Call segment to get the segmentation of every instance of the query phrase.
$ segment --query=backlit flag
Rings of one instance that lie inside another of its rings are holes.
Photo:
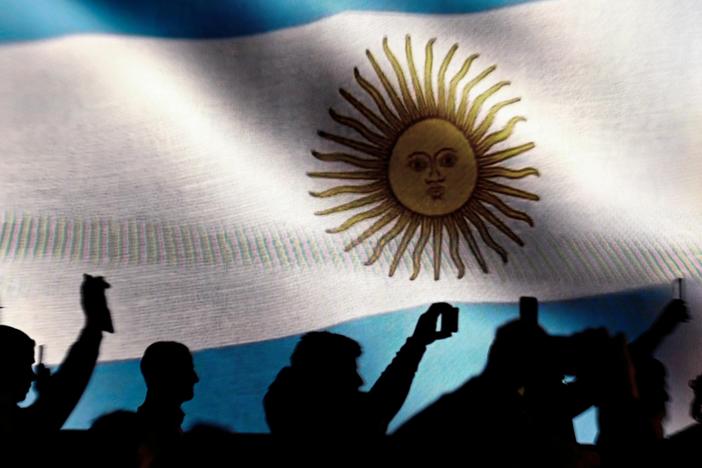
[[[361,364],[371,383],[409,334],[425,304],[439,300],[461,303],[461,333],[430,348],[408,401],[394,425],[481,369],[495,327],[516,315],[515,301],[522,294],[547,300],[541,320],[551,332],[566,333],[597,324],[628,332],[631,338],[645,328],[668,298],[672,278],[702,279],[702,81],[702,9],[695,0],[645,1],[331,1],[91,2],[80,0],[28,2],[9,0],[0,13],[0,289],[3,322],[21,328],[47,347],[47,361],[57,364],[81,327],[78,292],[82,272],[103,273],[114,287],[108,292],[117,333],[105,340],[95,378],[69,425],[82,428],[103,411],[137,405],[142,392],[136,361],[149,343],[163,339],[182,341],[193,349],[202,379],[190,416],[222,423],[243,431],[266,431],[260,399],[302,332],[329,327],[357,339],[367,349]],[[679,338],[669,363],[676,399],[671,428],[685,424],[687,394],[683,384],[697,372],[698,351]],[[695,337],[692,324],[681,336]]]

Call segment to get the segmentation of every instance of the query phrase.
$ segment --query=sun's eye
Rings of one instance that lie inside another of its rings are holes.
[[[423,172],[429,167],[429,163],[428,158],[422,155],[411,155],[408,161],[408,167],[409,167],[416,172]]]
[[[442,167],[450,168],[455,166],[457,162],[457,155],[452,152],[445,152],[440,155],[438,159],[438,164]]]
[[[405,256],[411,256],[411,280],[417,278],[424,263],[423,256],[428,245],[432,246],[434,279],[439,280],[445,236],[448,235],[448,252],[460,279],[467,270],[460,253],[464,239],[479,268],[488,274],[487,263],[478,244],[479,239],[506,262],[508,251],[491,236],[496,229],[520,246],[525,242],[503,221],[501,216],[533,225],[530,215],[510,206],[506,197],[537,201],[539,196],[494,179],[519,179],[540,173],[534,168],[513,169],[498,164],[535,148],[533,142],[493,150],[494,146],[505,141],[511,136],[516,123],[525,120],[521,115],[510,118],[502,129],[494,125],[500,109],[521,99],[514,98],[498,102],[483,110],[484,103],[510,81],[501,81],[469,100],[468,90],[488,76],[495,66],[487,68],[467,81],[460,96],[456,96],[457,86],[467,74],[469,63],[478,55],[471,55],[452,78],[445,75],[459,44],[453,44],[444,57],[435,75],[434,38],[428,41],[425,48],[423,67],[415,67],[410,36],[405,37],[406,68],[390,50],[387,38],[383,40],[383,49],[395,73],[397,82],[387,76],[370,51],[365,52],[383,88],[354,72],[356,81],[380,111],[372,110],[349,92],[340,89],[341,96],[366,119],[342,115],[329,108],[331,119],[361,136],[356,138],[319,131],[320,137],[348,149],[325,153],[311,151],[314,158],[325,162],[346,163],[350,170],[309,172],[310,177],[356,182],[332,187],[320,192],[310,192],[312,196],[323,198],[341,195],[356,194],[354,199],[314,213],[320,215],[355,211],[343,223],[327,232],[340,233],[360,223],[371,223],[344,247],[347,252],[378,235],[373,252],[365,264],[370,266],[381,258],[393,239],[398,238],[388,273],[393,276]],[[422,90],[418,69],[423,68],[425,86]],[[388,96],[399,113],[394,113],[386,101]],[[415,95],[409,89],[409,82],[414,87]]]

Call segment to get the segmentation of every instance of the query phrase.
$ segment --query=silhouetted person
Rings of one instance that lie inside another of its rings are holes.
[[[690,381],[689,385],[694,393],[694,397],[692,403],[691,402],[690,414],[694,420],[698,423],[702,423],[702,374],[697,376],[694,380]]]
[[[563,382],[563,375],[580,367],[590,358],[585,351],[608,339],[605,330],[591,330],[568,337],[551,337],[534,321],[520,319],[509,322],[499,327],[489,350],[486,366],[480,375],[470,379],[455,391],[446,394],[410,419],[392,435],[393,444],[407,461],[428,460],[437,463],[452,461],[459,450],[464,457],[468,466],[575,466],[582,461],[583,455],[575,440],[570,413],[572,402],[567,387]]]
[[[93,445],[90,449],[90,455],[95,459],[99,459],[99,465],[108,468],[133,468],[140,467],[140,449],[143,437],[140,428],[139,418],[134,411],[118,410],[101,416],[94,421],[90,430],[90,434]]]
[[[147,391],[144,403],[136,410],[143,440],[142,458],[163,457],[176,452],[183,436],[182,423],[185,415],[181,408],[183,403],[192,399],[194,395],[194,386],[199,380],[194,368],[192,356],[186,345],[176,342],[164,341],[150,344],[145,351],[140,363],[140,368],[146,384]]]
[[[658,443],[664,439],[663,422],[667,414],[666,406],[669,399],[666,382],[666,370],[663,364],[654,357],[654,352],[667,337],[682,323],[691,319],[686,304],[681,300],[672,300],[666,305],[653,323],[624,350],[620,349],[622,337],[617,345],[611,344],[601,349],[609,355],[604,359],[599,359],[599,365],[593,366],[580,374],[575,382],[568,385],[572,400],[572,418],[594,405],[599,409],[599,426],[598,444],[605,457],[620,457],[618,461],[609,463],[633,463],[632,457],[627,455],[627,446],[634,452],[642,455],[637,463],[647,463],[657,457]]]
[[[45,434],[60,430],[77,404],[87,385],[94,369],[98,356],[103,331],[113,331],[104,292],[109,286],[102,278],[85,275],[81,289],[82,305],[86,318],[85,325],[78,339],[72,346],[58,370],[52,375],[42,366],[39,377],[31,370],[34,363],[34,341],[20,330],[0,324],[0,436],[15,436],[26,439],[30,435]],[[22,408],[18,406],[26,397],[32,382],[38,380],[38,397],[30,407]]]
[[[264,407],[268,424],[274,437],[287,448],[298,453],[333,452],[338,449],[360,448],[369,450],[386,433],[388,425],[404,403],[419,364],[428,345],[438,339],[446,338],[450,333],[436,332],[437,321],[443,310],[451,306],[447,304],[435,304],[419,318],[413,335],[407,339],[392,361],[368,392],[360,392],[363,381],[357,370],[357,359],[361,354],[361,348],[357,342],[345,336],[326,332],[312,332],[303,336],[292,354],[290,366],[282,369],[264,397]]]
[[[649,328],[629,345],[631,355],[635,370],[641,410],[647,424],[660,441],[664,438],[663,422],[667,416],[667,404],[670,399],[667,388],[667,373],[664,365],[654,357],[655,351],[666,338],[673,333],[680,324],[690,320],[690,315],[686,303],[678,298],[669,302]]]
[[[630,351],[633,358],[637,355],[652,355],[664,340],[675,331],[680,324],[689,321],[691,317],[686,302],[680,299],[674,299],[667,303],[659,315],[649,327],[642,334],[629,344]]]
[[[639,467],[658,466],[656,460],[659,455],[659,433],[650,421],[639,389],[634,362],[631,357],[630,348],[623,335],[619,334],[614,337],[607,346],[606,355],[599,376],[599,390],[596,401],[598,420],[598,434],[596,445],[601,456],[603,467],[635,466]]]
[[[603,463],[609,466],[618,466],[623,464],[641,466],[657,466],[665,449],[663,444],[664,436],[663,422],[666,417],[669,398],[666,381],[667,372],[663,364],[653,356],[659,346],[680,324],[689,320],[690,316],[685,301],[677,299],[669,302],[649,328],[622,349],[623,336],[619,345],[610,346],[610,356],[605,361],[597,378],[600,391],[593,395],[593,402],[598,408],[598,420],[599,430],[597,445],[602,455]]]
[[[664,432],[663,422],[667,414],[667,403],[669,399],[666,382],[667,373],[664,365],[652,355],[660,345],[680,324],[690,319],[686,304],[681,300],[673,300],[668,303],[650,327],[632,342],[627,344],[622,334],[618,335],[605,346],[601,347],[604,357],[597,360],[598,365],[592,367],[571,386],[577,410],[573,412],[573,417],[594,403],[598,410],[598,429],[597,446],[604,466],[656,466],[662,461]]]
[[[696,423],[691,425],[676,433],[670,436],[666,443],[665,459],[666,463],[665,467],[699,466],[700,452],[702,445],[702,373],[689,383],[690,387],[693,391],[694,395],[690,408],[690,414]]]

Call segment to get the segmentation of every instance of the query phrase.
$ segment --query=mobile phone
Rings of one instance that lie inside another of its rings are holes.
[[[531,323],[538,324],[538,302],[537,298],[528,296],[521,296],[520,299],[520,307],[519,311],[520,315],[520,320]]]
[[[683,300],[683,278],[678,278],[674,280],[673,279],[672,288],[672,298],[675,299]]]
[[[447,305],[442,311],[440,317],[441,323],[440,332],[443,334],[449,334],[453,333],[458,332],[458,316],[459,308]]]

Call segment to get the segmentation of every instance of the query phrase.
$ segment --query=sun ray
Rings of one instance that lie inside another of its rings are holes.
[[[449,92],[447,100],[447,113],[450,120],[455,120],[456,94],[457,87],[459,83],[465,76],[469,70],[472,62],[480,56],[477,54],[473,54],[465,60],[461,68],[451,80],[449,87]]]
[[[379,231],[384,227],[395,219],[399,216],[399,212],[396,208],[387,213],[380,219],[378,220],[355,239],[351,242],[345,247],[345,251],[347,252],[351,250]]]
[[[488,273],[488,265],[479,244],[495,251],[505,263],[509,256],[492,229],[497,230],[519,245],[524,242],[506,222],[509,218],[534,226],[532,218],[525,212],[513,208],[503,200],[505,196],[537,201],[539,195],[494,181],[499,178],[512,180],[540,174],[533,166],[515,169],[498,165],[532,149],[536,146],[531,142],[495,151],[494,147],[512,138],[517,124],[527,119],[521,116],[510,117],[502,128],[491,129],[500,110],[521,100],[517,96],[486,107],[488,100],[510,82],[502,81],[472,95],[477,86],[497,68],[494,64],[463,83],[479,54],[469,55],[449,80],[447,76],[457,52],[459,44],[452,44],[445,53],[434,76],[434,37],[425,43],[422,75],[418,74],[413,55],[411,36],[405,35],[406,68],[402,65],[384,37],[382,42],[383,52],[393,71],[395,79],[381,65],[369,49],[365,52],[376,76],[370,82],[354,67],[354,79],[376,106],[365,104],[343,88],[338,92],[359,114],[343,115],[330,107],[329,112],[332,121],[358,134],[348,137],[346,132],[317,131],[319,136],[343,147],[338,151],[321,152],[313,149],[312,155],[322,162],[345,164],[359,170],[307,173],[310,177],[369,182],[355,185],[350,182],[309,194],[319,198],[358,194],[354,199],[314,214],[351,213],[341,225],[326,231],[333,234],[345,231],[360,223],[369,223],[344,248],[348,251],[378,235],[366,265],[376,264],[393,240],[401,238],[392,255],[388,276],[393,276],[412,243],[410,280],[416,279],[420,274],[425,253],[432,256],[432,267],[434,280],[440,280],[442,263],[454,263],[458,278],[464,278],[468,264],[461,254],[463,240],[482,272]],[[448,253],[444,255],[444,236],[448,237]],[[434,182],[428,179],[434,172],[439,176]],[[431,237],[431,255],[427,249]],[[457,89],[462,82],[460,97]],[[483,106],[487,111],[483,119]]]
[[[492,192],[499,193],[510,196],[535,201],[537,201],[541,198],[535,194],[487,180],[480,180],[477,184],[476,189],[483,189]]]
[[[437,39],[433,38],[427,42],[425,49],[425,63],[424,76],[425,94],[425,98],[427,105],[427,110],[430,114],[434,113],[436,108],[432,82],[433,52],[433,45],[436,40]]]
[[[517,123],[526,121],[526,118],[520,116],[516,116],[511,118],[503,129],[493,133],[484,138],[477,146],[476,151],[477,155],[483,154],[493,146],[505,140],[510,137]],[[475,132],[473,136],[475,137]]]
[[[452,218],[455,224],[459,229],[463,235],[467,243],[472,254],[478,263],[481,269],[484,273],[488,273],[488,268],[481,251],[467,223],[460,214],[456,214],[452,216]]]
[[[471,133],[476,119],[482,106],[487,99],[504,87],[510,85],[510,81],[501,81],[482,93],[476,98],[471,107],[462,124],[463,128],[469,133]]]
[[[393,113],[386,103],[384,98],[378,90],[371,83],[364,79],[358,70],[358,68],[354,68],[354,75],[357,82],[372,99],[385,119],[387,124],[396,132],[400,130],[401,126],[397,116]]]
[[[532,218],[524,212],[512,208],[504,202],[498,197],[482,190],[477,190],[475,194],[476,199],[492,205],[506,216],[514,219],[523,221],[532,226],[534,225]]]
[[[350,93],[341,87],[338,92],[361,114],[387,137],[392,138],[396,135],[397,131],[388,125],[374,112],[357,99]]]
[[[323,138],[367,154],[382,159],[386,158],[386,153],[382,151],[382,149],[366,143],[361,142],[323,131],[318,131],[318,135]]]
[[[404,102],[406,108],[412,118],[416,118],[419,115],[416,103],[415,103],[409,90],[404,72],[395,55],[389,47],[387,37],[384,37],[383,42],[383,48],[386,56],[391,64],[397,78]]]
[[[405,40],[405,51],[411,78],[417,102],[417,108],[420,113],[425,113],[427,109],[422,90],[421,85],[414,62],[411,43],[411,39],[409,35],[406,35]]]
[[[363,185],[346,185],[334,187],[321,192],[317,192],[311,191],[309,192],[312,197],[323,198],[331,197],[342,194],[353,193],[370,193],[379,191],[385,188],[385,184],[381,181]]]
[[[342,115],[338,113],[333,109],[329,108],[329,112],[332,119],[341,124],[353,129],[370,142],[381,148],[386,149],[391,146],[391,141],[384,136],[374,132],[367,127],[361,122],[354,118]]]
[[[392,85],[390,83],[386,75],[375,59],[370,50],[366,50],[366,55],[385,90],[397,112],[399,116],[400,121],[407,121],[409,116],[407,110],[404,106]]]
[[[471,201],[470,206],[476,213],[494,226],[504,234],[520,246],[524,245],[523,240],[489,210],[479,202],[475,201]]]
[[[320,215],[320,216],[347,211],[353,209],[362,207],[382,200],[387,198],[387,194],[383,192],[379,193],[376,193],[362,197],[352,201],[327,209],[321,211],[315,212],[315,215]]]
[[[505,249],[496,242],[490,234],[484,222],[475,214],[470,210],[463,210],[463,214],[477,230],[483,241],[499,255],[505,264],[507,261],[507,253]]]
[[[458,48],[458,44],[453,44],[452,46],[446,55],[439,69],[438,78],[438,103],[437,101],[438,111],[441,113],[447,114],[447,103],[445,98],[446,90],[445,76],[450,63],[455,53]]]
[[[482,177],[487,178],[497,178],[520,179],[532,175],[538,176],[540,175],[538,170],[532,167],[515,170],[499,166],[497,167],[489,167],[482,170]]]
[[[493,153],[483,155],[478,158],[478,163],[481,168],[496,164],[520,155],[534,148],[536,145],[532,142],[520,145]]]
[[[421,269],[421,257],[428,241],[431,229],[431,223],[429,219],[425,217],[421,222],[421,231],[420,236],[415,246],[412,257],[413,265],[413,271],[410,280],[416,279]]]
[[[468,96],[470,91],[481,81],[496,69],[496,65],[492,65],[486,69],[474,78],[465,84],[461,94],[461,98],[455,120],[460,120],[465,113],[468,103]]]
[[[336,228],[326,230],[326,232],[332,234],[342,232],[365,220],[374,218],[383,214],[395,206],[394,202],[386,201],[386,202],[376,207],[353,216],[344,222],[343,224]]]
[[[442,246],[442,220],[435,218],[432,223],[433,231],[433,256],[434,278],[435,281],[440,279],[441,254]]]
[[[380,238],[377,242],[372,255],[368,259],[365,263],[368,267],[377,261],[386,245],[398,235],[402,232],[409,222],[411,217],[408,213],[403,213],[400,217],[395,225]]]
[[[384,166],[384,162],[374,159],[360,158],[356,156],[344,153],[337,152],[331,153],[321,153],[314,150],[311,152],[315,158],[322,161],[331,162],[341,162],[361,168],[374,169],[379,169]]]
[[[419,218],[415,215],[410,215],[411,219],[409,224],[405,231],[402,239],[395,252],[389,271],[389,276],[392,277],[395,273],[401,259],[416,231],[419,225]]]
[[[453,262],[457,269],[457,278],[460,279],[464,276],[465,272],[465,267],[460,254],[459,245],[459,240],[457,230],[455,225],[453,219],[448,219],[446,223],[445,223],[449,237],[449,243],[450,247],[449,251]]]
[[[489,129],[493,122],[498,112],[503,108],[509,105],[519,102],[522,98],[514,98],[508,100],[502,101],[496,104],[491,107],[488,113],[480,125],[473,131],[472,136],[474,141],[480,141]]]
[[[346,171],[344,172],[309,172],[306,174],[310,177],[319,178],[324,178],[346,180],[381,180],[383,177],[383,173],[376,171]]]

